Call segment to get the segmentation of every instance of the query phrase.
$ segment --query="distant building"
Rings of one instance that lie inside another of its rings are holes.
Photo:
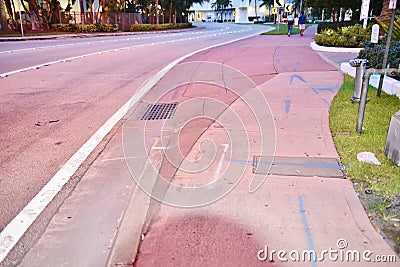
[[[260,6],[263,2],[260,0],[231,0],[231,6],[218,10],[213,6],[214,0],[207,0],[202,4],[193,4],[189,10],[189,21],[201,21],[206,22],[223,21],[239,23],[253,23],[256,19],[256,14],[259,21],[265,21],[265,18],[272,15],[272,7]],[[292,1],[284,1],[288,3]]]

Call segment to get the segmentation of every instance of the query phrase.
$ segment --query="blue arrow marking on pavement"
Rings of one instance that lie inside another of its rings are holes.
[[[305,210],[303,201],[303,197],[300,195],[298,196],[299,208],[303,224],[307,240],[309,252],[310,251],[314,252],[311,254],[313,258],[311,262],[312,262],[312,267],[316,267],[317,266],[316,261],[316,256],[312,236],[310,230],[309,224],[308,224]]]
[[[318,88],[318,90],[323,91],[328,91],[332,93],[334,93],[334,90],[331,88],[327,87],[325,88]]]
[[[285,105],[286,115],[288,115],[290,110],[291,104],[291,100],[287,99],[285,101]]]
[[[331,103],[327,100],[324,98],[321,99],[330,107],[331,105]]]
[[[298,74],[293,74],[290,79],[290,85],[292,85],[294,78],[296,78],[305,83],[306,83],[306,82],[302,76]]]
[[[311,87],[312,91],[313,90],[315,94],[319,94],[318,90],[314,87]]]

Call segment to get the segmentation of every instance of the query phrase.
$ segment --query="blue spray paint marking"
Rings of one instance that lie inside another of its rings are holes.
[[[331,104],[328,100],[327,100],[324,98],[322,98],[322,102],[323,100],[330,108]]]
[[[294,79],[296,78],[303,82],[303,83],[307,83],[301,75],[297,74],[293,74],[290,79],[290,85],[292,85]]]
[[[313,90],[315,94],[319,94],[318,90],[314,87],[311,87],[312,91]]]
[[[326,87],[324,88],[318,88],[318,90],[323,91],[328,91],[332,93],[334,93],[334,90],[331,88]]]
[[[286,115],[288,115],[290,110],[291,104],[291,100],[287,99],[285,101],[285,105]]]
[[[241,163],[241,164],[249,166],[253,166],[253,162],[248,160],[243,160],[233,159],[229,159],[229,162],[237,163]]]
[[[314,259],[311,262],[313,267],[315,267],[317,266],[316,259],[317,261],[317,256],[315,251],[311,233],[309,229],[309,226],[307,220],[303,203],[303,199],[301,195],[299,195],[298,199],[301,217],[302,217],[303,226],[305,231],[308,245],[308,250],[314,252],[313,255]]]

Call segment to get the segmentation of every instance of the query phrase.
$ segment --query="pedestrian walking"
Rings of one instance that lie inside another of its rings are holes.
[[[288,33],[288,37],[290,37],[293,27],[294,23],[294,18],[292,14],[288,14],[286,22],[287,23]]]
[[[303,36],[307,21],[307,17],[302,10],[300,17],[299,18],[299,23],[300,35]]]

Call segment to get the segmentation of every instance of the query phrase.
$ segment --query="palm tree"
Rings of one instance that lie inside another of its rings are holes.
[[[255,15],[255,21],[258,21],[257,8],[257,0],[254,0]],[[252,0],[249,0],[249,6],[251,2],[251,1]]]
[[[392,12],[391,8],[390,10],[389,8],[389,4],[390,0],[383,0],[382,9],[380,16],[381,21],[390,20]]]
[[[6,13],[5,10],[5,4],[4,0],[0,0],[0,23],[1,29],[7,29]]]
[[[15,25],[16,21],[14,14],[16,13],[14,13],[15,7],[13,10],[13,2],[10,0],[4,0],[8,15],[11,21],[11,24],[14,25]]]

